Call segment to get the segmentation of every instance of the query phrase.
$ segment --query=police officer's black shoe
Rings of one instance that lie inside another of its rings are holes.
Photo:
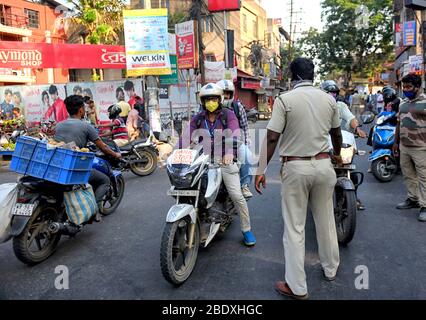
[[[396,207],[398,209],[402,210],[407,209],[420,208],[420,207],[418,202],[413,200],[409,198],[408,198],[403,202],[399,203]]]
[[[420,210],[419,217],[418,215],[418,220],[422,222],[426,222],[426,207],[422,207]]]

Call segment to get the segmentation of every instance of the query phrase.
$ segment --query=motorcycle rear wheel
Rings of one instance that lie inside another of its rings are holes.
[[[354,190],[345,190],[339,187],[336,187],[334,197],[334,213],[335,217],[336,227],[338,242],[343,245],[347,245],[353,238],[355,232],[356,226],[357,200],[356,195]]]
[[[131,164],[130,167],[131,171],[136,175],[141,176],[147,176],[153,173],[156,169],[158,160],[157,155],[154,151],[146,148],[140,148],[136,150],[144,159],[145,157],[147,161],[146,165],[145,163],[141,164]]]
[[[51,222],[62,222],[65,212],[60,212],[55,208],[46,205],[42,205],[37,208],[35,213],[32,216],[21,234],[13,239],[13,249],[16,257],[22,262],[31,266],[42,262],[51,256],[55,251],[60,240],[61,236],[60,232],[52,234],[48,229]]]
[[[390,170],[386,168],[387,164],[387,162],[391,162],[391,160],[385,160],[384,158],[380,158],[375,160],[372,162],[372,172],[375,178],[381,182],[390,182],[393,178],[395,174],[395,170]]]
[[[196,223],[195,228],[194,239],[192,249],[188,248],[188,244],[190,231],[191,221],[189,217],[186,217],[173,223],[166,223],[163,233],[160,252],[160,261],[162,273],[165,279],[172,284],[176,286],[182,285],[189,277],[194,269],[198,255],[198,251],[200,243],[200,227],[198,222]]]

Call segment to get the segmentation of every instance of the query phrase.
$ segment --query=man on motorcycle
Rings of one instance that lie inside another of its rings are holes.
[[[89,141],[94,143],[105,154],[117,159],[121,158],[121,154],[113,151],[101,140],[95,128],[83,120],[85,116],[85,110],[83,97],[78,95],[71,95],[64,100],[65,104],[70,117],[57,125],[54,139],[60,142],[62,141],[66,143],[74,142],[80,148],[86,147]],[[95,195],[100,211],[102,211],[102,201],[109,189],[110,182],[108,177],[104,174],[96,170],[92,170],[89,180],[89,184],[91,184],[94,190]]]
[[[222,89],[217,84],[209,83],[202,88],[199,96],[204,110],[192,118],[189,129],[189,134],[184,135],[179,142],[179,146],[187,145],[196,138],[193,134],[197,131],[202,130],[205,134],[199,136],[210,137],[210,141],[206,141],[198,138],[198,142],[203,144],[205,150],[212,150],[213,161],[215,155],[219,152],[222,164],[222,172],[223,180],[230,197],[234,204],[240,217],[241,227],[243,235],[243,241],[246,246],[255,246],[256,240],[251,230],[250,217],[246,200],[243,195],[241,190],[239,169],[236,161],[236,151],[232,148],[227,148],[222,138],[222,145],[219,151],[214,149],[214,144],[218,139],[217,135],[224,134],[225,130],[232,132],[232,137],[236,139],[240,138],[240,132],[237,118],[233,112],[223,107],[224,98]]]
[[[248,146],[249,144],[249,128],[248,121],[245,109],[241,102],[234,99],[235,93],[235,87],[232,81],[228,80],[220,80],[217,84],[223,91],[224,95],[224,99],[223,106],[228,109],[234,112],[237,117],[239,124],[240,129],[242,132],[242,137],[245,144],[241,146],[240,153],[240,159],[242,162],[240,170],[241,182],[241,186],[242,192],[245,198],[249,198],[254,197],[249,188],[252,181],[252,177],[250,173],[250,162],[251,154]]]
[[[350,132],[358,134],[362,138],[366,138],[366,133],[361,129],[358,121],[355,116],[351,112],[348,107],[344,102],[338,101],[336,100],[339,111],[341,123],[341,129]],[[335,81],[331,80],[325,80],[321,85],[321,89],[336,98],[340,90]],[[357,196],[357,210],[365,210],[365,207]],[[355,175],[351,175],[351,179],[356,186],[358,182],[358,175],[353,174]]]

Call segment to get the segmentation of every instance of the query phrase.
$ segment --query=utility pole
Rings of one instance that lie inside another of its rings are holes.
[[[202,10],[203,0],[192,0],[192,5],[190,10],[190,14],[191,18],[197,22],[197,33],[198,47],[199,53],[198,51],[199,59],[199,71],[201,78],[201,83],[204,84],[205,82],[205,77],[204,54],[204,50],[205,48],[203,42],[203,31],[201,15]]]

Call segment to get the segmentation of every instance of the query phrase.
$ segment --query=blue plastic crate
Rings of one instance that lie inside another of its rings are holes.
[[[46,143],[33,139],[25,137],[20,137],[17,142],[17,146],[11,162],[10,169],[18,173],[27,175],[46,180],[60,184],[85,184],[88,182],[94,158],[94,154],[75,151],[60,148],[48,149]]]

